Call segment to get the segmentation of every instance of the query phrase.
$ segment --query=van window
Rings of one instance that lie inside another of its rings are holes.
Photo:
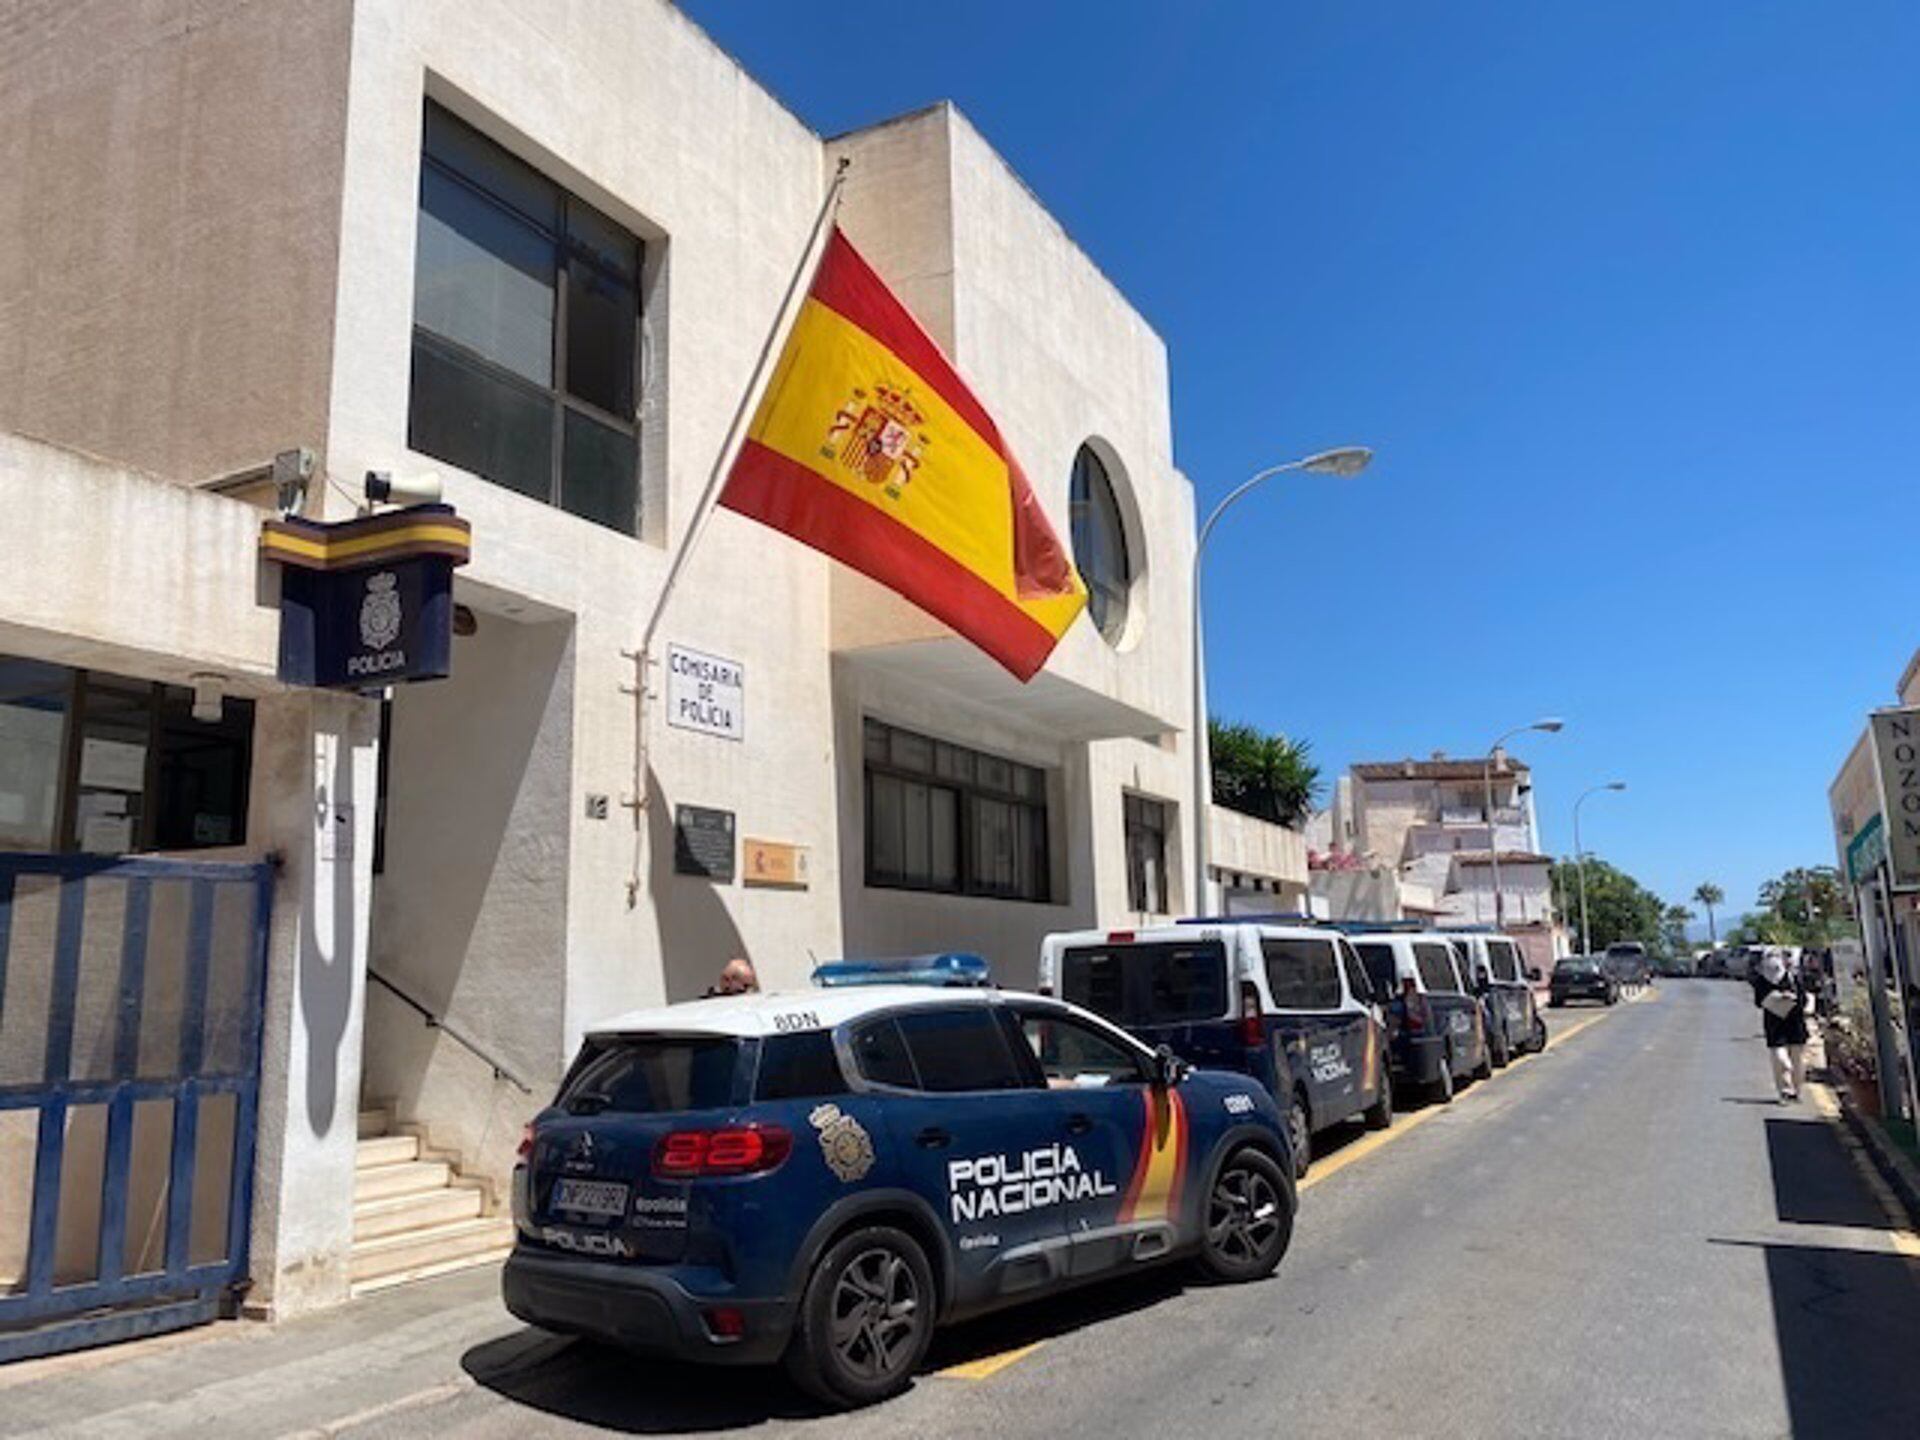
[[[1514,946],[1509,940],[1491,940],[1485,941],[1490,958],[1493,978],[1498,982],[1512,983],[1518,981],[1520,977]]]
[[[1224,1017],[1229,1009],[1225,946],[1217,940],[1198,942],[1149,943],[1077,948],[1066,951],[1061,962],[1060,993],[1063,998],[1120,1025],[1166,1024]]]
[[[1376,991],[1383,999],[1398,994],[1400,988],[1392,945],[1387,942],[1360,942],[1356,948]]]
[[[1446,944],[1431,942],[1424,942],[1413,945],[1415,961],[1423,986],[1427,991],[1444,993],[1457,991],[1458,985]]]
[[[1343,939],[1337,942],[1341,967],[1345,973],[1347,990],[1356,1003],[1368,1004],[1372,996],[1372,987],[1350,942]]]
[[[1327,1010],[1339,1007],[1341,996],[1332,940],[1313,938],[1262,938],[1261,945],[1274,1006],[1283,1010]]]

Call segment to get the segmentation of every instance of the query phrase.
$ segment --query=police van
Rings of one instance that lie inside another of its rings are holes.
[[[1460,1080],[1489,1078],[1493,1068],[1493,1056],[1482,1006],[1466,977],[1462,953],[1447,936],[1413,926],[1383,925],[1351,931],[1352,943],[1376,989],[1393,997],[1384,1005],[1390,1062],[1395,1084],[1423,1091],[1442,1104],[1450,1101]]]
[[[591,1029],[555,1100],[526,1127],[512,1186],[516,1241],[502,1278],[506,1308],[533,1326],[685,1359],[740,1364],[783,1361],[800,1385],[832,1405],[867,1404],[908,1385],[936,1325],[1117,1273],[1186,1258],[1215,1280],[1248,1281],[1270,1274],[1288,1247],[1297,1203],[1283,1116],[1265,1090],[1243,1075],[1202,1072],[1057,999],[984,989],[865,983],[802,993],[723,997],[632,1013]]]
[[[1525,967],[1517,942],[1486,927],[1448,927],[1442,932],[1458,944],[1466,960],[1469,982],[1485,997],[1495,1064],[1504,1065],[1512,1056],[1545,1049],[1547,1034],[1544,1018],[1540,1014],[1531,983],[1542,978],[1538,969]]]
[[[1393,1100],[1377,996],[1347,938],[1312,922],[1225,918],[1189,921],[1148,929],[1057,933],[1043,941],[1039,988],[1102,1016],[1155,1046],[1162,1045],[1195,1064],[1252,1075],[1275,1096],[1287,1114],[1296,1176],[1306,1174],[1315,1133],[1359,1117],[1376,1129],[1391,1125]]]

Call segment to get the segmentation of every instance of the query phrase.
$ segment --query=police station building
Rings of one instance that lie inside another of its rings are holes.
[[[817,136],[670,5],[490,0],[210,0],[188,8],[79,1],[27,10],[0,50],[0,850],[0,1341],[73,1312],[245,1303],[281,1316],[501,1250],[501,1196],[523,1122],[552,1092],[585,1023],[704,991],[729,956],[749,956],[767,987],[802,985],[819,959],[975,949],[1006,983],[1031,983],[1045,932],[1183,912],[1190,845],[1190,485],[1174,467],[1164,344],[966,119],[945,103],[836,139]],[[736,513],[713,512],[662,617],[643,695],[634,654],[841,159],[840,227],[947,353],[994,419],[1090,587],[1091,606],[1029,684],[875,583]],[[447,511],[373,510],[373,533],[342,543],[323,529],[366,506],[370,471],[402,502],[435,476]],[[380,686],[419,643],[437,603],[448,676]],[[288,645],[346,646],[342,672],[288,671]],[[351,602],[313,601],[329,567],[351,576]],[[413,588],[421,554],[440,559],[442,594]]]

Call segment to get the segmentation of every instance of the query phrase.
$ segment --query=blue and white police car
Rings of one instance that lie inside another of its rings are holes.
[[[507,1308],[538,1327],[686,1359],[749,1364],[782,1360],[804,1388],[834,1405],[871,1403],[908,1385],[936,1325],[1145,1265],[1188,1258],[1216,1280],[1254,1280],[1273,1271],[1291,1240],[1296,1201],[1285,1121],[1266,1090],[1244,1075],[1196,1071],[1079,1008],[1049,998],[992,990],[888,984],[720,998],[631,1013],[592,1029],[554,1101],[527,1126],[513,1188],[517,1240],[502,1279]]]

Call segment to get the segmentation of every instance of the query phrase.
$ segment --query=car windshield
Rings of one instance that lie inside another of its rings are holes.
[[[733,1102],[739,1047],[743,1042],[730,1037],[619,1037],[589,1039],[558,1099],[559,1107],[577,1113],[647,1114],[720,1108]]]

